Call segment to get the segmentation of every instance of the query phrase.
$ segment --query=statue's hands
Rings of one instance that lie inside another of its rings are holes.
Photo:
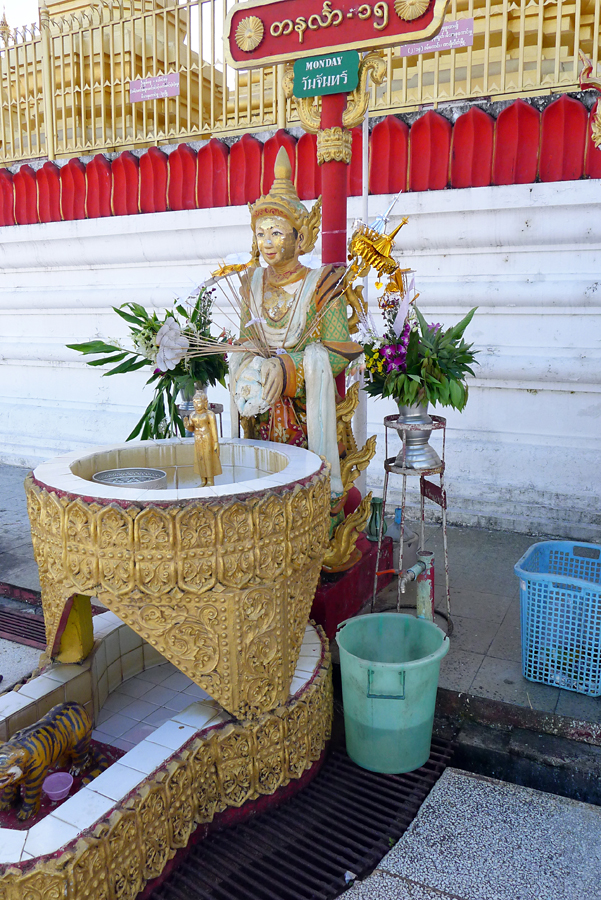
[[[263,399],[270,406],[278,400],[282,392],[284,382],[282,366],[277,358],[272,358],[264,361],[261,367],[261,380],[263,387]]]

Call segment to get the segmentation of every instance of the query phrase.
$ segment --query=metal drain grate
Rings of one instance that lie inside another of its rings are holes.
[[[430,760],[417,771],[403,775],[378,775],[355,766],[342,749],[333,750],[316,779],[293,799],[278,808],[225,831],[214,833],[195,846],[181,864],[152,894],[152,900],[329,900],[338,896],[349,886],[344,875],[350,872],[359,879],[368,874],[406,830],[432,787],[450,762],[453,747],[449,742],[434,738]]]
[[[46,645],[45,625],[43,616],[8,608],[0,608],[0,637],[39,649],[45,649]]]

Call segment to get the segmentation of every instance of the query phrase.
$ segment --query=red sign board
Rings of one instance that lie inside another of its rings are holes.
[[[256,0],[250,3],[238,3],[230,9],[225,28],[225,47],[227,63],[236,68],[254,68],[340,50],[368,50],[430,39],[436,35],[442,24],[448,0]]]

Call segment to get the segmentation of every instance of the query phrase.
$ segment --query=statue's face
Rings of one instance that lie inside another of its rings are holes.
[[[264,260],[272,267],[277,270],[286,269],[293,261],[297,259],[301,251],[299,245],[300,241],[297,233],[291,224],[281,217],[262,217],[257,220],[255,232],[259,250]]]

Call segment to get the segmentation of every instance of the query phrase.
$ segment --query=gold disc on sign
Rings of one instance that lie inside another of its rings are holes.
[[[412,21],[422,15],[428,8],[430,0],[395,0],[394,6],[395,10],[400,18],[405,21]]]
[[[241,20],[236,30],[235,37],[236,43],[241,50],[246,52],[250,52],[257,48],[263,39],[264,33],[264,26],[262,20],[255,16],[250,16]]]

